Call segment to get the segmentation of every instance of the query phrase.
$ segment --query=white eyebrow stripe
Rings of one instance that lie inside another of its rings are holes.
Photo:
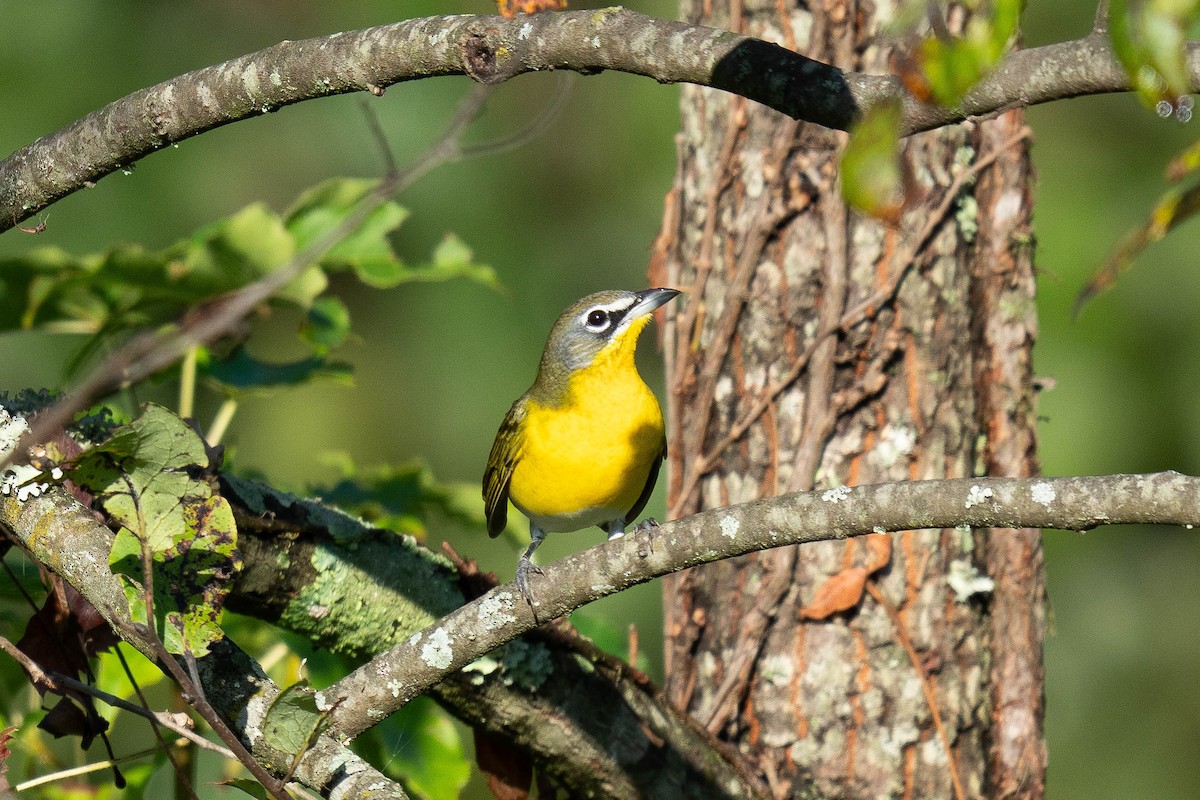
[[[589,307],[583,316],[585,317],[593,311],[600,310],[612,313],[613,312],[625,313],[633,307],[636,303],[636,299],[630,299],[626,300],[622,299],[608,304],[601,304]]]

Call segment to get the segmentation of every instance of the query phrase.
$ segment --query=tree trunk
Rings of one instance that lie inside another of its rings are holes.
[[[837,166],[845,135],[791,120],[741,98],[691,86],[683,88],[679,168],[655,254],[656,277],[689,293],[665,332],[670,386],[670,512],[673,517],[783,492],[906,479],[1035,473],[1031,352],[1035,331],[1027,141],[1022,112],[911,137],[902,146],[919,192],[895,228],[848,210],[841,200]],[[924,530],[853,542],[778,549],[688,571],[666,581],[667,691],[675,702],[748,757],[776,797],[813,793],[834,797],[1041,797],[1044,771],[1041,658],[1043,579],[1039,531]],[[757,35],[850,70],[886,73],[889,45],[877,36],[886,21],[866,5],[765,0],[683,0],[683,19]],[[955,7],[948,22],[959,30],[966,15]],[[835,613],[818,608],[827,600],[851,607]]]

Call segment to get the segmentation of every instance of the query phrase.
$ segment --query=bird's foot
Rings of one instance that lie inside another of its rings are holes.
[[[638,533],[644,531],[651,530],[659,527],[659,523],[652,517],[648,517],[636,524],[627,532],[632,533]]]
[[[534,612],[535,620],[537,616],[536,611],[536,605],[529,584],[529,575],[531,572],[540,575],[544,574],[542,569],[527,558],[523,557],[519,562],[516,572],[515,581],[518,589],[525,600]]]

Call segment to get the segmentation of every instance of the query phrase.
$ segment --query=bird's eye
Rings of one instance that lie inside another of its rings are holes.
[[[595,309],[588,314],[587,321],[587,327],[594,329],[602,329],[606,324],[608,320],[608,316],[606,312],[599,309]]]

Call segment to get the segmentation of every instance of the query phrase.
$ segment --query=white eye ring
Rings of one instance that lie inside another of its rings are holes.
[[[597,308],[593,308],[587,314],[584,321],[585,326],[590,330],[598,332],[602,331],[608,328],[611,322],[610,315],[604,310]]]

